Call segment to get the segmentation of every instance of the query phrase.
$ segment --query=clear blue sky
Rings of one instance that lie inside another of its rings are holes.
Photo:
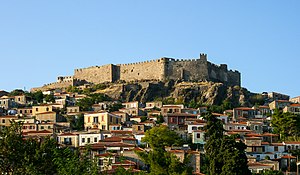
[[[190,1],[158,0],[145,1],[139,0],[99,1],[55,0],[47,1],[35,0],[0,1],[0,61],[1,68],[0,89],[10,91],[17,88],[28,89],[56,81],[56,77],[60,75],[72,75],[75,68],[112,63],[125,63],[141,61],[163,57],[186,58],[198,58],[199,53],[208,53],[208,60],[216,64],[226,63],[230,69],[238,69],[242,75],[242,86],[253,92],[274,91],[296,96],[300,95],[299,89],[300,41],[300,1],[296,0],[282,1],[269,0],[235,1],[205,1],[200,0]]]

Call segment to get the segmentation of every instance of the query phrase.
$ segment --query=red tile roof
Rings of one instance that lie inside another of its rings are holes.
[[[285,155],[280,158],[282,159],[288,159],[293,158],[291,159],[296,159],[296,157],[295,156]]]
[[[245,110],[243,111],[250,110],[254,110],[254,109],[247,107],[237,107],[239,108],[234,108],[234,110]]]
[[[69,133],[63,133],[61,134],[57,135],[59,136],[77,136],[79,134]]]
[[[300,144],[300,142],[298,141],[286,141],[283,143],[288,144]]]
[[[261,134],[264,136],[280,136],[278,134],[266,133]]]

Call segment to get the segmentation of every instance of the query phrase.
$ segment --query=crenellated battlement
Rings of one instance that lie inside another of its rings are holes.
[[[60,76],[57,78],[57,82],[44,85],[53,87],[58,86],[62,86],[77,83],[75,82],[97,83],[121,81],[129,82],[134,81],[145,81],[156,80],[160,81],[171,80],[198,81],[213,81],[225,83],[229,85],[240,85],[240,72],[236,70],[228,70],[227,64],[223,64],[217,65],[208,61],[207,60],[207,54],[201,53],[199,58],[185,59],[179,59],[163,57],[158,59],[148,60],[140,62],[131,63],[123,64],[110,64],[99,66],[91,66],[91,67],[75,69],[73,76]]]

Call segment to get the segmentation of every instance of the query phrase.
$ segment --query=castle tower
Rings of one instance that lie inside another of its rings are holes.
[[[207,61],[207,54],[201,53],[200,54],[200,61],[208,62]]]

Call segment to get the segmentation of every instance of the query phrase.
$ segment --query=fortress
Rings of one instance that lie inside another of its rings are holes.
[[[93,83],[95,84],[107,82],[114,82],[151,81],[165,81],[172,80],[195,81],[207,81],[220,82],[230,86],[241,85],[241,74],[237,71],[228,70],[227,65],[225,64],[216,65],[208,61],[207,60],[207,54],[200,54],[200,58],[196,59],[183,59],[165,58],[165,57],[155,60],[126,64],[116,64],[118,65],[111,64],[100,66],[96,66],[79,69],[75,69],[73,76],[58,77],[57,82],[48,84],[43,86],[42,89],[64,88],[73,85],[81,85],[87,83]],[[39,89],[33,87],[33,91]]]

